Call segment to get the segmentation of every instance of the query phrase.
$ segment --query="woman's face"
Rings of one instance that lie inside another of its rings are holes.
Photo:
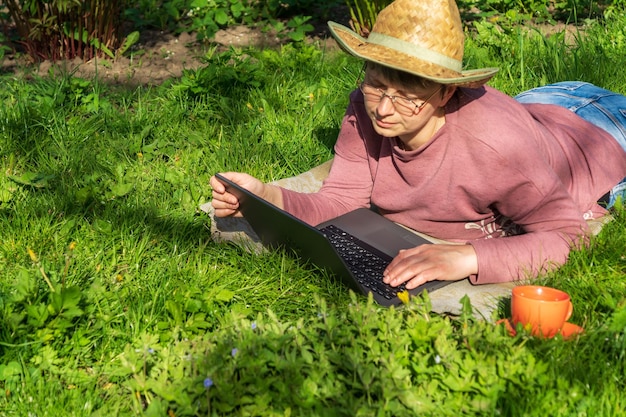
[[[445,121],[443,107],[452,94],[442,93],[443,86],[436,84],[429,88],[425,88],[417,85],[409,90],[399,85],[393,85],[384,78],[381,73],[373,69],[367,68],[365,74],[364,83],[361,89],[364,93],[366,110],[372,121],[375,131],[385,137],[399,137],[402,142],[412,148],[416,148],[412,145],[420,145],[427,142],[436,131],[441,118]]]

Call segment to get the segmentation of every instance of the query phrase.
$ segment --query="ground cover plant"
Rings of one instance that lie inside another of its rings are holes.
[[[620,206],[589,248],[573,253],[567,265],[538,281],[570,292],[576,309],[571,321],[584,327],[586,333],[572,340],[538,340],[523,334],[511,338],[503,327],[473,317],[466,299],[460,318],[430,314],[428,294],[399,309],[381,309],[365,298],[353,296],[331,279],[281,253],[252,254],[234,245],[216,244],[209,239],[209,220],[197,207],[209,199],[208,177],[219,170],[244,170],[269,181],[304,171],[330,158],[349,92],[355,87],[361,66],[357,60],[300,42],[276,50],[207,50],[204,66],[160,86],[126,88],[64,74],[55,78],[8,75],[0,77],[0,166],[0,412],[4,415],[54,416],[335,415],[451,415],[565,415],[613,416],[625,414],[626,326],[626,211]],[[545,37],[538,31],[481,20],[474,23],[467,39],[467,67],[498,66],[502,69],[491,84],[511,94],[547,82],[579,78],[626,94],[626,73],[622,61],[626,51],[626,15],[615,10],[605,21],[591,22],[571,38],[563,33]],[[507,315],[505,299],[496,317]]]

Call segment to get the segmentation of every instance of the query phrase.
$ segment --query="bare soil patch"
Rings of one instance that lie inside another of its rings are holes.
[[[265,48],[277,48],[287,42],[274,34],[246,26],[235,26],[219,31],[209,44],[198,42],[195,34],[185,33],[178,35],[160,31],[146,31],[141,34],[139,42],[133,46],[131,52],[112,60],[105,57],[84,62],[80,59],[66,61],[33,63],[28,56],[21,54],[9,54],[0,64],[0,74],[12,73],[19,76],[43,76],[55,74],[71,73],[79,77],[87,79],[97,78],[108,83],[130,85],[157,85],[170,78],[180,77],[185,69],[195,69],[203,65],[202,58],[208,49],[217,47],[219,51],[232,47],[240,47],[253,46]],[[322,29],[305,41],[317,43],[328,48],[337,48],[336,44]]]

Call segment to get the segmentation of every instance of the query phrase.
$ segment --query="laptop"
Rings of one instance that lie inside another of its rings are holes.
[[[314,227],[308,224],[220,175],[216,173],[216,178],[223,183],[228,191],[238,197],[242,214],[265,246],[291,250],[302,260],[312,264],[338,279],[347,287],[362,295],[372,294],[375,301],[383,306],[400,305],[401,301],[397,294],[406,290],[404,286],[392,287],[382,281],[382,272],[400,250],[410,248],[430,242],[367,208],[361,208],[335,218]],[[414,296],[425,290],[431,292],[450,283],[452,281],[431,281],[407,292]]]

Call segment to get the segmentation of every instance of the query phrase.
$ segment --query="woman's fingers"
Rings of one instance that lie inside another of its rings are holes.
[[[383,281],[393,286],[397,286],[405,283],[408,289],[413,289],[429,281],[438,280],[460,280],[478,272],[476,253],[471,245],[437,245],[431,244],[401,251],[388,266],[384,274]]]

